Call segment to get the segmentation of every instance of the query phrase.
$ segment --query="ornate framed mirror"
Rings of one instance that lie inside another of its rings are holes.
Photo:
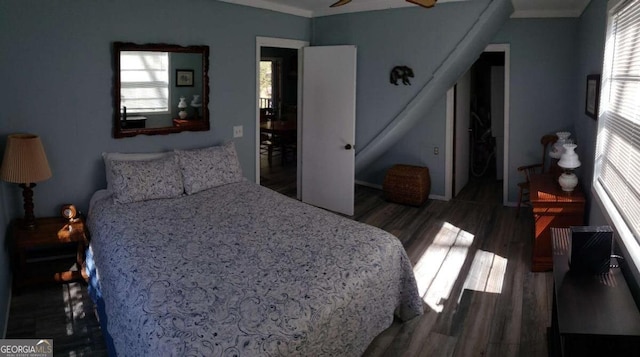
[[[113,59],[114,75],[113,98],[114,107],[113,136],[117,138],[130,137],[142,134],[151,135],[175,133],[185,131],[208,131],[210,127],[208,106],[209,90],[208,68],[209,64],[209,46],[182,46],[166,44],[138,44],[122,42],[113,42]]]

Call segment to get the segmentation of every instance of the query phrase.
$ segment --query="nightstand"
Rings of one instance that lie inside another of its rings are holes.
[[[85,281],[87,276],[84,270],[85,252],[88,243],[83,220],[78,218],[73,222],[60,217],[36,218],[36,229],[29,230],[22,227],[22,219],[12,220],[10,228],[10,242],[13,270],[13,285],[18,293],[22,287],[53,282],[64,283],[74,281]],[[73,251],[75,251],[75,262],[77,270],[69,270],[73,263]]]

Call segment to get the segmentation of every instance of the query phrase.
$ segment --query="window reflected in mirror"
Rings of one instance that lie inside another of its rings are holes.
[[[114,89],[114,137],[125,137],[143,134],[166,134],[176,132],[209,130],[208,99],[208,46],[192,46],[184,47],[173,45],[156,44],[140,45],[115,42],[114,47],[115,78]]]

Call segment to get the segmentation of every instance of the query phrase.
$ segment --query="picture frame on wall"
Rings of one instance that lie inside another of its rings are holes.
[[[587,76],[586,95],[585,110],[585,114],[590,117],[596,120],[598,119],[599,106],[600,86],[600,74],[592,74]]]
[[[182,69],[176,69],[176,87],[193,87],[194,85],[194,70]]]

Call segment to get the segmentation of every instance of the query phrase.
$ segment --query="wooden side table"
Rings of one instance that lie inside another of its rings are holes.
[[[593,275],[571,271],[569,265],[570,229],[552,229],[553,249],[553,267],[554,289],[550,339],[549,356],[640,356],[640,313],[620,268],[611,268],[607,274]]]
[[[550,227],[562,228],[584,225],[585,196],[578,186],[573,192],[563,192],[553,174],[536,174],[530,176],[530,199],[533,209],[535,229],[531,271],[538,272],[552,270],[553,263]]]
[[[203,120],[199,119],[179,119],[175,118],[171,121],[173,121],[173,125],[174,127],[185,128],[199,128],[204,126],[205,124]]]
[[[62,283],[74,281],[85,281],[87,276],[84,270],[85,256],[85,250],[88,243],[84,223],[80,218],[72,222],[60,217],[36,218],[36,229],[29,230],[22,227],[22,219],[12,220],[10,228],[10,233],[13,269],[14,276],[13,281],[14,287],[17,291],[26,286],[51,282],[57,282]],[[77,270],[54,271],[51,267],[64,256],[59,256],[60,248],[76,245],[76,258]],[[36,264],[42,268],[35,271]]]

